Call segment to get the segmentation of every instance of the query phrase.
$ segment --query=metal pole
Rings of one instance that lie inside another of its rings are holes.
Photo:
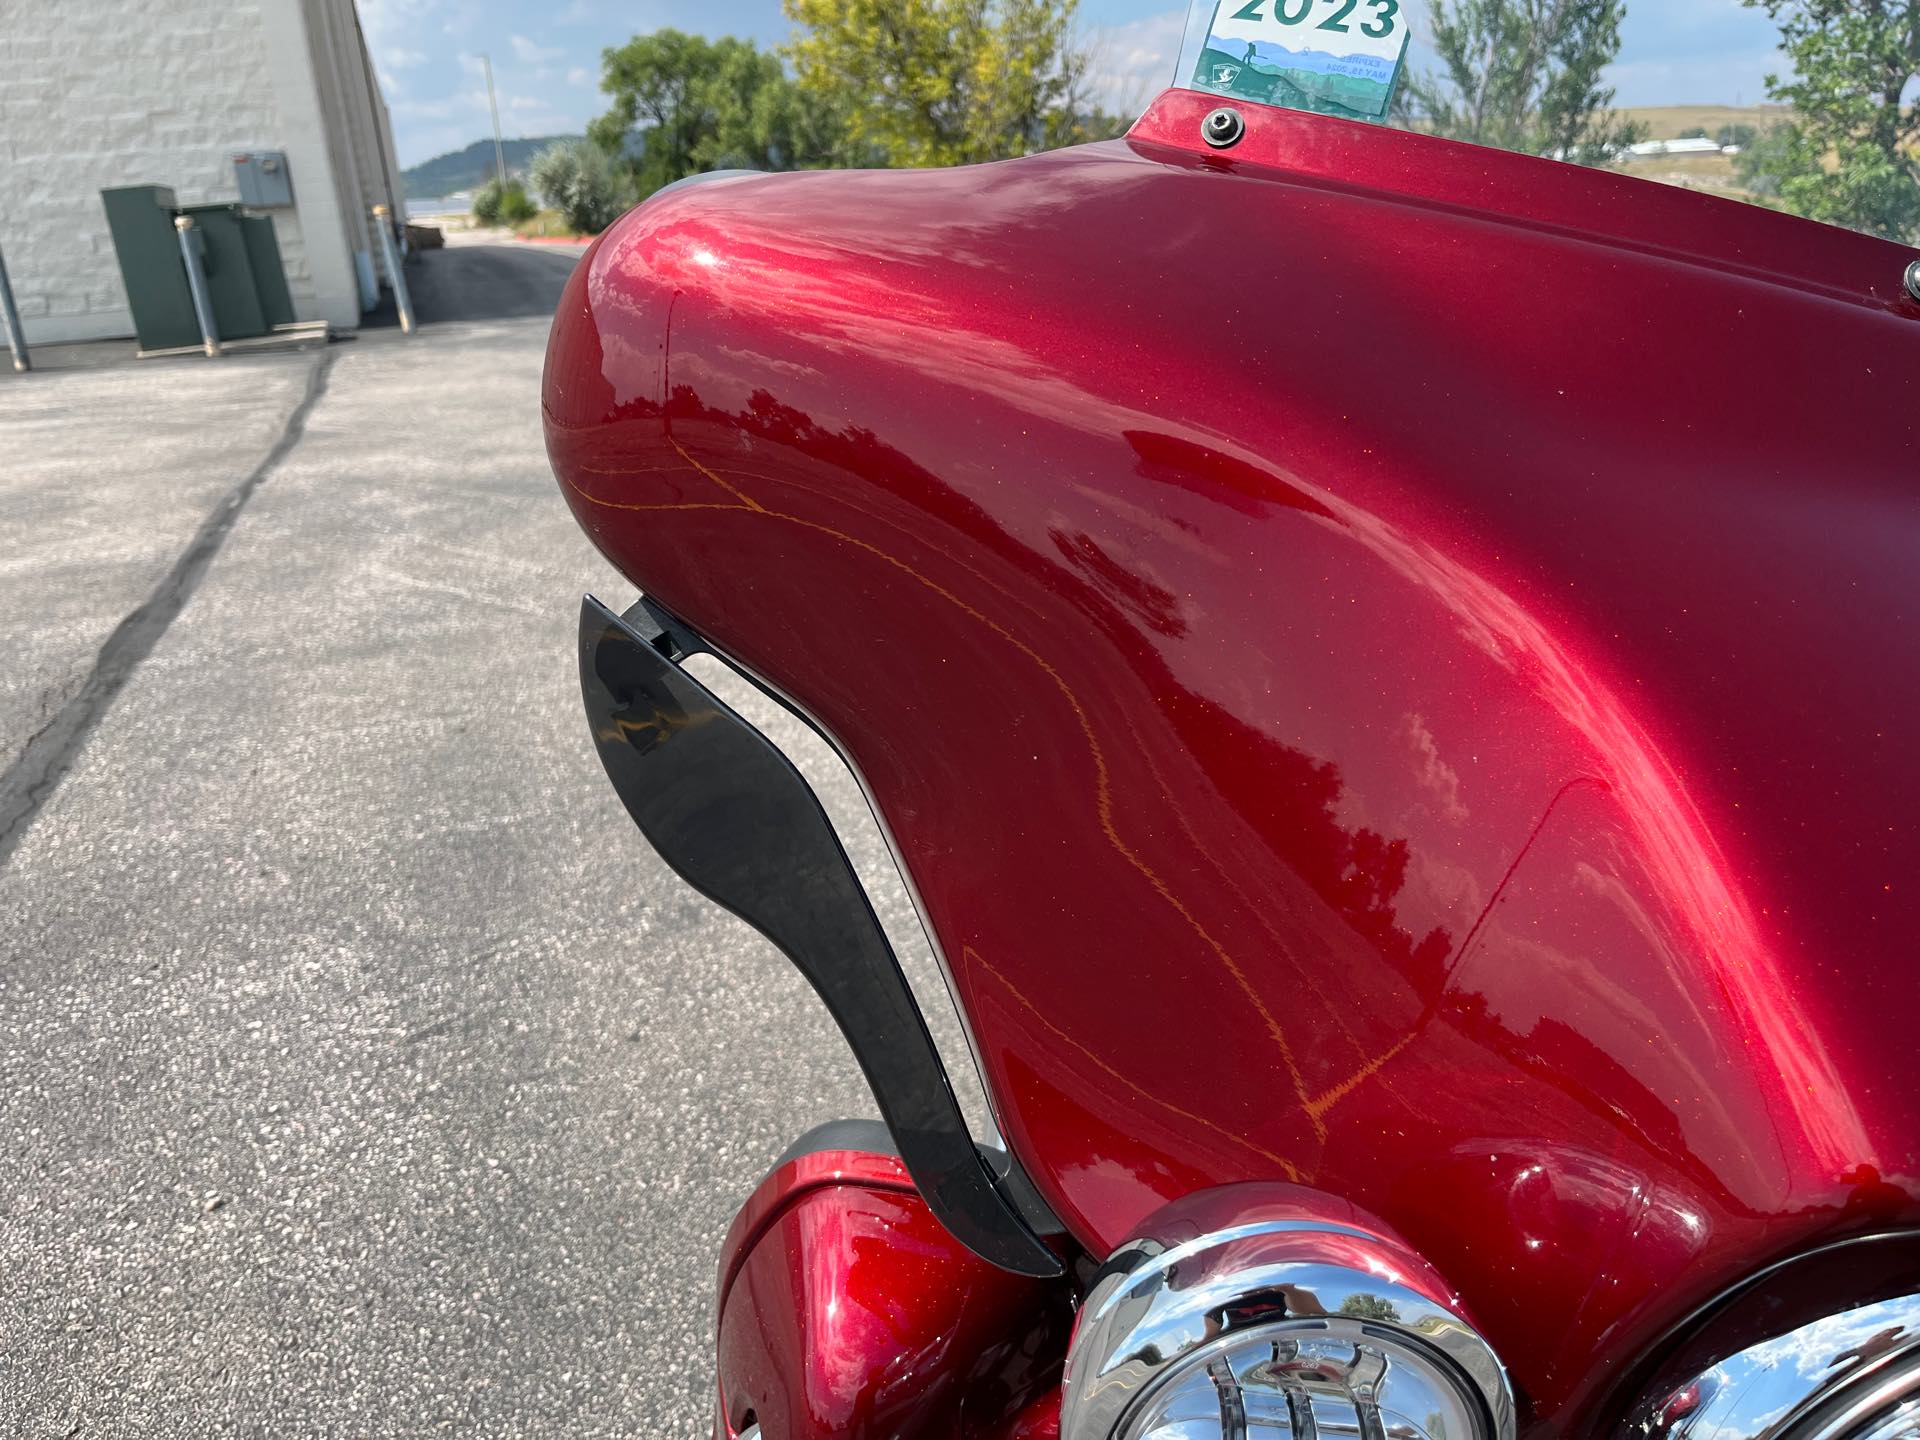
[[[3,254],[0,254],[0,328],[4,328],[14,368],[17,372],[25,373],[31,370],[31,360],[24,338],[24,334],[5,266]]]
[[[494,85],[489,56],[483,53],[482,57],[488,92],[496,155],[496,175],[500,189],[504,192],[507,180]]]
[[[188,216],[176,216],[174,221],[188,278],[191,296],[206,355],[211,359],[220,355],[221,349],[199,252],[193,241],[194,220]]]
[[[402,332],[410,335],[415,327],[414,315],[402,266],[398,256],[387,205],[374,205],[372,212],[380,239],[383,260],[392,284]]]

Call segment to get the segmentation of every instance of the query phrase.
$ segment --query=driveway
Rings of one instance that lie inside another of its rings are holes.
[[[788,1138],[809,1123],[869,1108],[843,1045],[809,991],[763,941],[674,882],[624,817],[590,751],[573,671],[578,596],[590,588],[618,607],[634,598],[574,527],[545,466],[536,404],[547,314],[574,255],[548,247],[472,246],[425,255],[417,336],[372,331],[316,354],[168,362],[1,378],[0,639],[10,657],[0,688],[0,1434],[684,1436],[710,1425],[712,1264],[730,1212]],[[851,779],[777,711],[767,726],[815,775],[903,946],[913,926]]]

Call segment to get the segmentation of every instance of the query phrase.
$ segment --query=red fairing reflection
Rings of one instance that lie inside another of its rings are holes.
[[[582,265],[556,323],[545,402],[552,458],[580,520],[615,563],[713,641],[802,700],[846,746],[882,809],[950,960],[1008,1139],[1082,1246],[1102,1256],[1159,1204],[1212,1184],[1285,1178],[1379,1212],[1460,1287],[1538,1420],[1571,1424],[1665,1326],[1760,1263],[1827,1238],[1914,1219],[1918,761],[1893,717],[1920,713],[1919,307],[1899,295],[1900,247],[1642,182],[1335,121],[1259,109],[1227,159],[1198,144],[1204,97],[1170,91],[1123,142],[954,172],[755,177],[702,184],[642,206]]]
[[[1050,1406],[1057,1415],[1057,1379],[1071,1320],[1066,1285],[1014,1277],[972,1256],[939,1226],[892,1157],[823,1151],[784,1165],[765,1181],[735,1223],[724,1251],[718,1346],[723,1440],[757,1420],[763,1434],[799,1440],[1037,1440]]]

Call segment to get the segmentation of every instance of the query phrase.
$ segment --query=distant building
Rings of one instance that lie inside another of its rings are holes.
[[[403,194],[388,115],[351,0],[0,0],[0,242],[30,344],[132,335],[133,325],[99,193],[104,188],[150,183],[171,188],[182,206],[240,199],[234,157],[284,155],[284,168],[269,159],[265,172],[290,180],[291,204],[262,207],[272,217],[296,316],[351,330],[378,299],[378,246],[369,212],[379,202],[401,215]]]
[[[1682,155],[1710,155],[1721,154],[1729,148],[1712,139],[1701,137],[1688,137],[1637,143],[1630,147],[1628,153],[1635,158],[1647,158]]]

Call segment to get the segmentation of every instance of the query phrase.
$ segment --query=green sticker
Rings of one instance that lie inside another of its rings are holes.
[[[1199,88],[1248,100],[1317,112],[1378,120],[1387,117],[1403,67],[1410,35],[1402,0],[1219,0],[1192,82]]]

